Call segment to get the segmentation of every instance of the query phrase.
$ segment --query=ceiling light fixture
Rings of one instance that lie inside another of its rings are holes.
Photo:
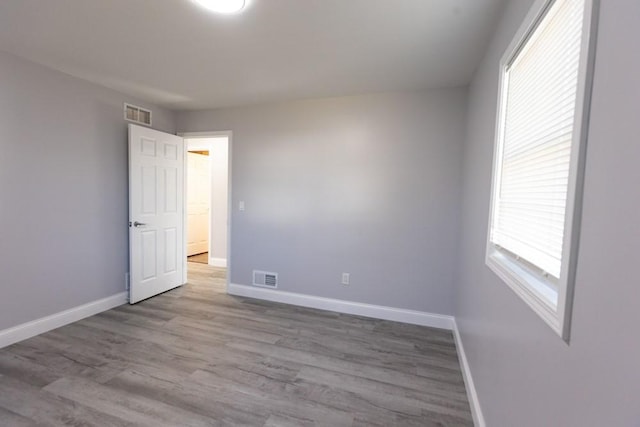
[[[245,6],[245,0],[192,0],[192,1],[213,12],[229,14],[238,12],[242,10]]]

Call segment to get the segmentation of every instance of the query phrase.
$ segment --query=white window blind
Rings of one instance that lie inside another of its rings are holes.
[[[560,277],[562,261],[565,218],[579,68],[584,0],[555,0],[526,40],[507,64],[504,77],[501,134],[498,156],[498,188],[495,194],[490,238],[491,242],[556,278]]]

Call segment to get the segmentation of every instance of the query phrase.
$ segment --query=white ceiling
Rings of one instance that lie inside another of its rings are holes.
[[[189,0],[0,0],[0,49],[76,76],[175,110],[209,108],[318,97],[457,86],[468,83],[486,47],[503,0],[249,0],[246,10],[239,15],[223,16],[205,11]]]

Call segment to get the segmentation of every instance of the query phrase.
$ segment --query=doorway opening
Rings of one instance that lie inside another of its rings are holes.
[[[185,194],[185,276],[188,269],[189,263],[204,264],[226,270],[229,260],[229,238],[230,230],[229,211],[230,189],[230,132],[212,132],[208,133],[183,133],[185,148],[186,181]]]
[[[210,152],[206,150],[197,150],[190,148],[187,152],[187,190],[186,194],[187,206],[186,216],[187,220],[187,249],[186,253],[188,261],[205,264],[209,263],[210,230],[211,194],[211,183]]]

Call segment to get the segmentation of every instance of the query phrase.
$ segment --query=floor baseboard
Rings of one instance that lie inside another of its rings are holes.
[[[320,309],[342,313],[419,325],[443,329],[452,330],[455,323],[452,316],[431,313],[362,303],[341,300],[262,288],[237,284],[230,284],[227,289],[228,294],[312,308]]]
[[[4,330],[0,331],[0,349],[15,343],[49,331],[110,309],[126,303],[127,301],[127,293],[123,292],[118,294],[98,300],[51,315],[15,326]]]
[[[216,267],[227,267],[227,259],[225,258],[218,258],[210,257],[209,260],[209,265]]]
[[[453,324],[453,330],[456,346],[464,380],[468,398],[475,426],[478,427],[486,427],[486,425],[475,386],[472,376],[469,364],[468,363],[461,338],[455,318]]]

